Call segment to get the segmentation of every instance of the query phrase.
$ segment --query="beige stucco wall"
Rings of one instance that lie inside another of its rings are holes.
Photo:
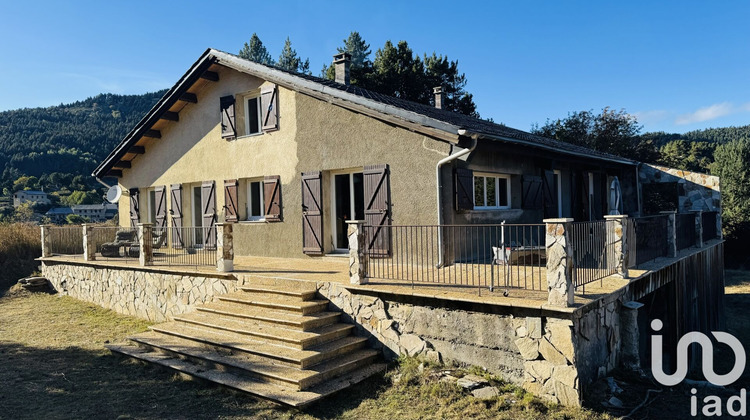
[[[398,224],[433,224],[437,222],[434,165],[451,151],[447,144],[284,88],[279,87],[279,131],[228,141],[221,138],[219,98],[226,95],[240,94],[258,89],[264,81],[229,69],[222,69],[219,83],[210,83],[198,93],[198,103],[189,105],[180,112],[180,120],[162,129],[162,138],[146,145],[146,153],[137,157],[132,164],[132,168],[124,170],[120,183],[124,189],[140,187],[142,221],[148,210],[146,190],[150,187],[161,185],[196,183],[213,180],[217,187],[216,204],[220,222],[224,216],[223,180],[279,175],[282,183],[283,223],[240,222],[235,227],[235,254],[240,255],[302,256],[301,183],[300,172],[323,170],[324,212],[324,235],[327,252],[332,249],[331,223],[330,171],[344,169],[358,169],[371,164],[389,164],[393,223]],[[183,189],[183,225],[192,225],[192,220],[189,190]],[[121,224],[126,224],[129,219],[129,198],[124,195],[119,207]],[[237,115],[242,114],[241,97],[238,97]],[[238,117],[238,129],[243,130],[244,123]],[[244,190],[241,184],[241,206],[244,201]]]

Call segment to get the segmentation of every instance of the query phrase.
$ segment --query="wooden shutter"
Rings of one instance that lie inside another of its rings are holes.
[[[281,189],[280,176],[276,175],[272,176],[266,176],[264,179],[264,208],[265,220],[268,222],[281,222],[281,216],[282,207],[281,200]]]
[[[163,230],[166,226],[167,220],[166,213],[167,215],[166,200],[166,186],[156,186],[155,189],[155,203],[156,209],[155,213],[156,217],[154,228]]]
[[[264,132],[278,129],[278,102],[276,85],[271,85],[261,89],[260,103],[261,107],[262,125],[262,129]]]
[[[232,180],[224,180],[225,203],[224,207],[225,211],[225,222],[237,222],[239,218],[238,205],[238,180],[234,179]]]
[[[540,176],[534,176],[524,175],[522,178],[522,209],[543,209],[543,198],[541,190],[542,184],[542,180]]]
[[[474,206],[473,170],[462,168],[456,168],[455,175],[455,202],[456,210],[459,211],[473,210]]]
[[[544,212],[544,218],[557,218],[558,214],[557,189],[556,190],[554,170],[543,170],[542,183],[542,189]]]
[[[235,97],[230,95],[231,96],[225,96],[220,98],[221,122],[222,134],[222,138],[231,138],[236,137],[235,105]]]
[[[307,254],[316,254],[318,255],[323,253],[323,213],[322,190],[322,181],[321,172],[317,171],[315,172],[302,173],[302,192],[303,244],[303,252]]]
[[[139,222],[139,191],[136,187],[129,190],[130,200],[130,219],[131,227],[136,228]]]
[[[367,233],[368,245],[367,249],[372,257],[386,257],[391,255],[391,234],[389,226],[391,225],[391,207],[389,177],[389,168],[387,164],[382,165],[377,165],[365,166],[363,172],[364,182],[365,216],[366,225],[371,227]]]
[[[182,219],[183,215],[182,208],[182,184],[172,184],[170,187],[171,207],[170,212],[172,223],[172,234],[171,239],[173,248],[178,249],[184,248],[184,241],[182,235],[182,230],[183,224]]]
[[[215,181],[206,181],[202,183],[201,191],[202,209],[203,232],[204,246],[207,248],[215,248],[216,244],[216,233],[215,224],[216,220],[215,191]]]

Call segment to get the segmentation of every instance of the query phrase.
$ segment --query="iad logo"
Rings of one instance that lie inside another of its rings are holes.
[[[745,369],[747,359],[744,347],[735,337],[728,333],[711,331],[718,342],[728,345],[733,350],[735,357],[735,364],[731,371],[723,375],[716,374],[713,368],[713,343],[707,335],[699,332],[691,332],[681,337],[677,344],[676,365],[676,371],[671,375],[664,372],[662,367],[663,351],[662,335],[652,335],[652,372],[655,379],[664,386],[675,386],[684,380],[688,371],[688,350],[690,345],[695,343],[702,347],[702,370],[705,377],[709,382],[717,386],[724,386],[732,384],[740,378]],[[742,389],[740,395],[728,398],[726,406],[727,414],[733,416],[746,416],[746,390]],[[703,399],[704,406],[701,412],[706,416],[722,416],[722,410],[721,397],[709,395]],[[698,408],[696,389],[691,389],[691,416],[697,416]],[[663,328],[663,324],[660,320],[656,319],[651,322],[652,329],[657,332]],[[736,410],[736,403],[740,404]]]

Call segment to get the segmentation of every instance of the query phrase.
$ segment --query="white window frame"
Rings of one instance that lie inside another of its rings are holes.
[[[262,123],[262,113],[260,101],[260,90],[259,90],[243,96],[243,102],[245,125],[245,136],[255,136],[263,134]],[[250,133],[250,112],[249,101],[252,99],[257,99],[258,132]]]
[[[495,187],[496,195],[494,205],[478,205],[474,201],[474,210],[504,210],[511,209],[511,176],[507,174],[486,173],[474,172],[472,180],[472,191],[473,189],[472,199],[476,201],[476,178],[480,177],[484,179],[484,204],[487,204],[487,179],[494,179],[496,183],[496,189]],[[507,200],[508,206],[503,206],[499,205],[499,197],[497,185],[499,179],[504,179],[506,182]]]
[[[264,179],[260,178],[254,179],[247,179],[246,182],[246,221],[265,221],[264,185]],[[260,183],[259,190],[260,216],[252,216],[251,212],[253,201],[251,188],[253,183]]]

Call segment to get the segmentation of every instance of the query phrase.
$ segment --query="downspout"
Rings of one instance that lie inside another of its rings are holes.
[[[471,135],[472,143],[470,147],[466,149],[463,149],[440,160],[436,166],[436,185],[438,220],[438,239],[439,261],[436,268],[440,268],[444,266],[443,237],[441,226],[442,226],[444,221],[441,196],[442,188],[443,188],[441,178],[441,167],[445,164],[461,157],[469,154],[476,148],[479,136],[476,134]],[[466,130],[459,130],[459,134],[463,135]]]
[[[642,216],[642,206],[641,189],[640,172],[640,168],[642,164],[642,162],[638,162],[636,166],[636,191],[638,207],[638,217]]]

